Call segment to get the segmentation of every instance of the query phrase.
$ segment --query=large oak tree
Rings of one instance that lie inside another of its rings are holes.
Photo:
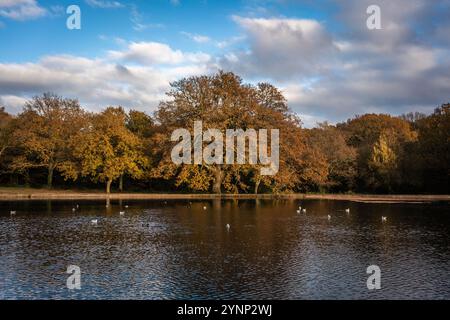
[[[22,113],[18,117],[14,137],[17,147],[21,149],[22,153],[14,159],[13,165],[13,170],[19,171],[31,168],[45,168],[47,171],[47,186],[51,189],[55,170],[62,171],[67,161],[71,161],[73,154],[69,142],[86,124],[85,112],[80,106],[77,100],[71,99],[66,99],[50,93],[46,93],[41,96],[34,97],[31,101],[27,102]]]

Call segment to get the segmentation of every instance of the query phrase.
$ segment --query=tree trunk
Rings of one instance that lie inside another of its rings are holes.
[[[214,170],[214,177],[213,188],[213,193],[217,194],[221,194],[222,175],[221,165],[217,165]]]
[[[123,190],[123,174],[121,174],[119,180],[119,191],[122,192]]]
[[[14,186],[20,185],[19,184],[19,176],[15,173],[11,173],[10,176],[10,184]]]
[[[106,183],[106,193],[109,194],[110,194],[111,182],[112,184],[112,179],[108,179]]]
[[[24,177],[25,187],[29,188],[31,186],[30,179],[29,171],[27,168],[24,172],[23,176],[24,174]]]
[[[54,169],[53,165],[49,165],[48,170],[47,182],[47,186],[50,190],[52,187],[53,177]]]
[[[259,180],[261,179],[257,179],[255,183],[255,185],[254,194],[258,194],[258,189],[261,181]]]
[[[1,157],[4,151],[5,151],[7,147],[5,146],[1,148],[0,151],[0,157]]]

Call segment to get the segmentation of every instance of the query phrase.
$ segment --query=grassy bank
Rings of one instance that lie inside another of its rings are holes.
[[[355,194],[263,194],[256,195],[252,194],[223,194],[219,195],[213,194],[173,194],[151,193],[112,193],[108,195],[102,191],[88,190],[90,191],[68,190],[24,188],[10,188],[0,187],[0,200],[38,200],[59,199],[63,200],[82,199],[137,199],[202,199],[266,199],[315,199],[338,200],[344,200],[362,202],[374,202],[385,203],[406,202],[411,203],[441,201],[450,201],[450,195],[377,195]]]

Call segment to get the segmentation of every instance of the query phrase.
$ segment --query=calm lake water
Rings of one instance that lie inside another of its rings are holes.
[[[104,201],[44,201],[0,202],[0,299],[410,299],[450,299],[450,206],[446,203],[406,204],[372,204],[341,201],[317,200],[261,200],[169,201],[113,201],[107,208]],[[366,269],[370,264],[381,267],[381,289],[369,291],[366,285],[367,278]],[[66,285],[68,265],[78,265],[81,269],[81,290],[68,290]],[[296,212],[300,204],[307,209],[306,214]],[[98,219],[98,225],[91,224],[91,219]],[[16,210],[16,215],[10,217],[10,210]],[[382,216],[388,217],[386,223],[381,221]],[[79,210],[71,211],[78,204]],[[344,209],[350,208],[349,215]]]

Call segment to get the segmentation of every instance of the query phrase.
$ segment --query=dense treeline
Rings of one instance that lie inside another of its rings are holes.
[[[289,108],[286,100],[278,89],[269,84],[248,85],[232,73],[220,72],[214,75],[186,78],[172,84],[166,101],[161,102],[156,112],[151,115],[135,110],[126,112],[120,107],[110,107],[99,113],[86,112],[77,101],[47,93],[28,101],[20,114],[13,116],[0,107],[0,184],[5,185],[46,186],[50,188],[54,185],[75,188],[94,188],[102,183],[108,192],[112,189],[134,191],[259,193],[302,192],[440,193],[449,193],[450,135],[450,104],[442,105],[432,115],[410,114],[398,117],[382,114],[366,114],[335,125],[324,123],[313,129],[302,129],[300,119]],[[280,129],[280,166],[278,174],[271,176],[260,176],[259,165],[174,165],[169,155],[174,144],[170,139],[173,130],[179,128],[192,129],[195,120],[203,120],[203,129]]]

